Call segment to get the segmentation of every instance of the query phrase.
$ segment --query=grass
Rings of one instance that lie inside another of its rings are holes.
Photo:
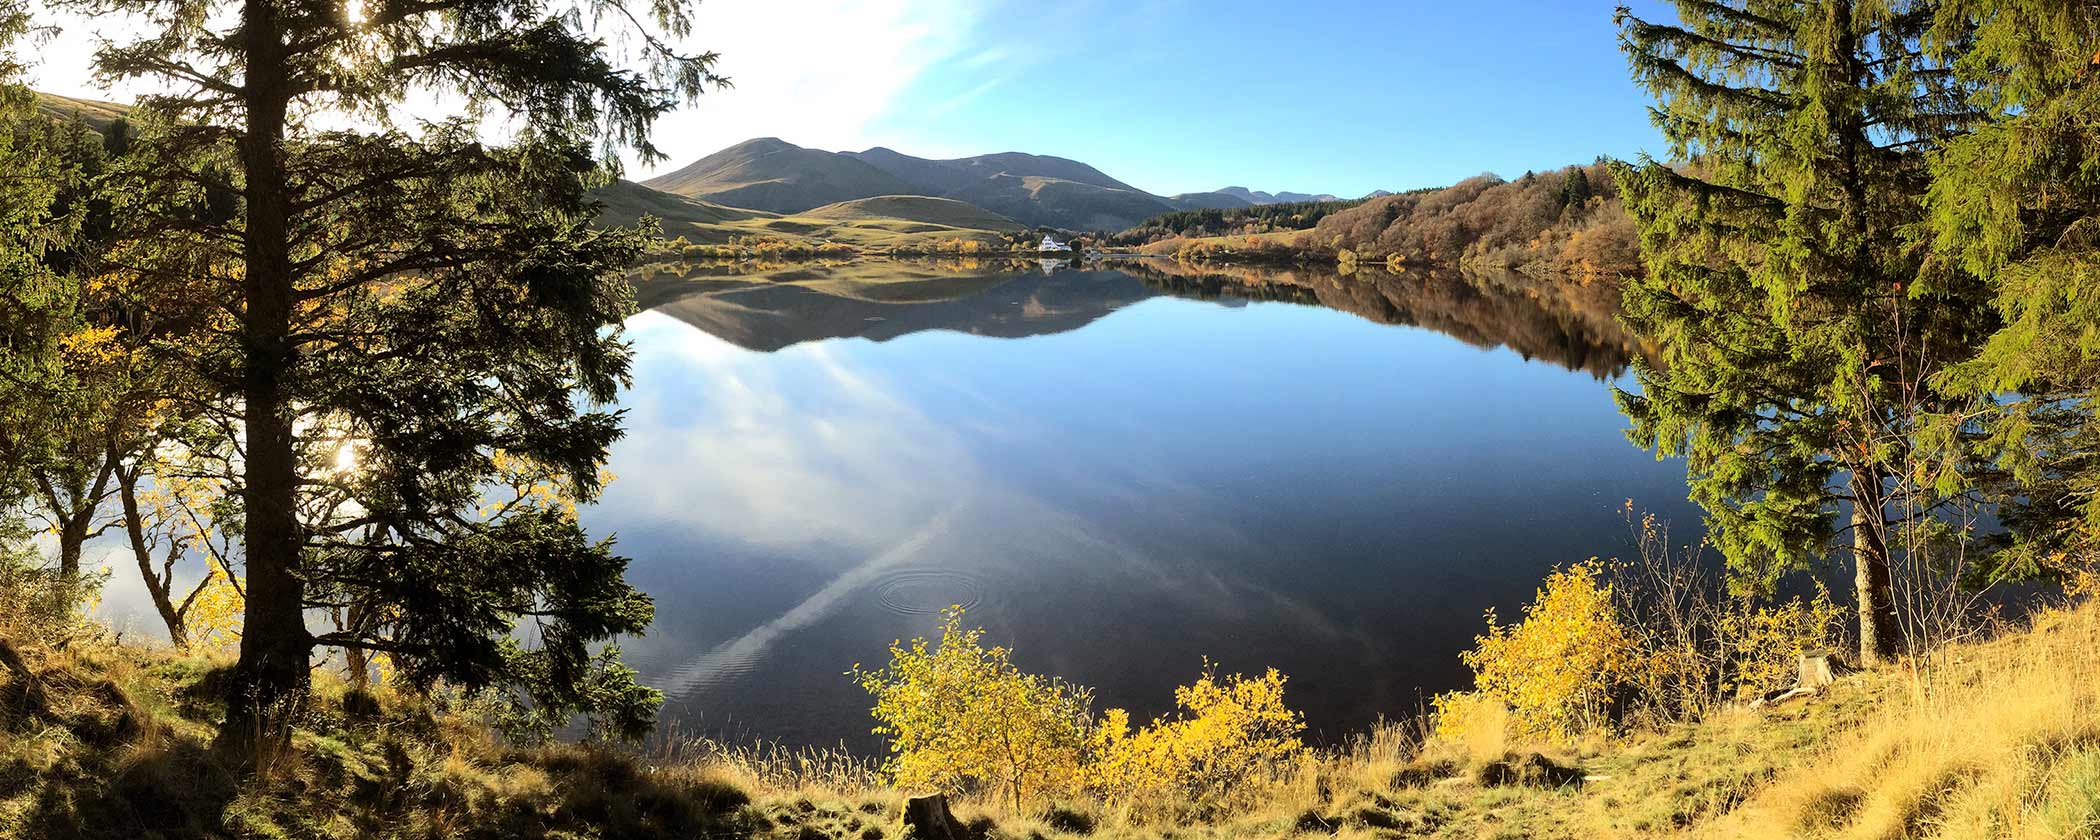
[[[907,251],[936,248],[952,249],[959,242],[978,242],[980,247],[1005,250],[1005,233],[1026,229],[1017,222],[960,201],[914,196],[889,196],[840,202],[792,215],[733,208],[655,190],[629,182],[621,182],[593,193],[605,206],[600,218],[607,225],[628,225],[647,214],[660,219],[665,237],[681,237],[691,244],[722,245],[741,238],[766,237],[804,245],[838,243],[869,252]]]
[[[1610,838],[1614,837],[2089,838],[2100,832],[2100,607],[2042,613],[2029,628],[1939,652],[1906,667],[1847,677],[1818,697],[1768,709],[1732,708],[1703,721],[1634,736],[1542,749],[1481,735],[1466,743],[1424,742],[1402,726],[1384,726],[1239,794],[1227,811],[1202,815],[1170,806],[1139,811],[1091,802],[1039,803],[1019,811],[969,797],[956,803],[958,816],[984,838],[1215,840],[1227,838]],[[865,759],[841,753],[745,748],[695,741],[647,754],[576,744],[523,748],[504,744],[471,720],[440,714],[418,698],[391,692],[365,695],[324,676],[305,724],[255,778],[238,779],[213,752],[215,688],[226,662],[83,637],[60,645],[18,643],[46,692],[42,709],[27,707],[24,680],[0,675],[0,837],[448,837],[765,838],[879,840],[902,837],[902,794],[884,786]]]

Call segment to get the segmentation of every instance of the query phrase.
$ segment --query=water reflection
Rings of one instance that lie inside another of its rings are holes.
[[[778,266],[655,267],[636,280],[640,303],[750,350],[772,351],[807,341],[854,336],[883,340],[924,330],[941,329],[1001,337],[1021,337],[1073,330],[1128,304],[1164,293],[1237,306],[1255,300],[1322,306],[1384,324],[1426,327],[1482,348],[1508,347],[1527,359],[1541,359],[1604,378],[1620,375],[1644,345],[1616,319],[1616,284],[1535,278],[1509,271],[1394,274],[1381,268],[1190,266],[1169,260],[1135,259],[1083,269],[1063,260],[1044,260],[1033,275],[1018,264],[968,260],[934,262],[864,261]]]
[[[1422,692],[1453,687],[1464,677],[1456,659],[1488,605],[1513,610],[1549,566],[1616,548],[1621,499],[1682,508],[1682,472],[1622,443],[1619,416],[1595,378],[1624,365],[1632,350],[1582,313],[1549,313],[1540,295],[1387,275],[1177,273],[1172,267],[1103,269],[845,264],[752,275],[701,273],[637,278],[648,312],[629,323],[637,344],[636,385],[625,401],[630,432],[612,453],[617,480],[586,519],[596,533],[617,533],[637,580],[660,604],[655,632],[628,646],[630,658],[673,698],[666,712],[687,730],[871,748],[865,700],[841,675],[852,663],[878,661],[890,640],[928,632],[945,604],[971,604],[971,621],[1019,647],[1021,665],[1100,687],[1102,702],[1156,714],[1207,655],[1234,669],[1283,668],[1315,728],[1332,733],[1415,710]]]

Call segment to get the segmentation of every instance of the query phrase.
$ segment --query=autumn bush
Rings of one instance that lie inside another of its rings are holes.
[[[932,644],[922,638],[891,644],[889,664],[879,669],[854,668],[853,677],[874,699],[875,733],[886,738],[890,755],[884,769],[900,788],[991,793],[1015,805],[1032,797],[1068,793],[1081,788],[1083,755],[1091,722],[1089,691],[1061,680],[1025,673],[1011,663],[1011,651],[1003,646],[984,647],[981,628],[963,628],[961,608],[945,611],[939,640]]]
[[[1096,718],[1091,709],[1091,690],[1061,680],[1025,673],[1012,664],[1010,648],[984,645],[982,629],[964,627],[961,608],[945,611],[938,641],[919,639],[891,644],[889,664],[879,669],[855,668],[852,677],[876,700],[872,713],[891,752],[883,771],[898,788],[984,795],[1018,810],[1025,804],[1090,798],[1128,808],[1145,805],[1213,812],[1241,802],[1261,781],[1288,775],[1309,752],[1301,740],[1304,716],[1284,703],[1285,676],[1273,668],[1257,677],[1220,673],[1207,659],[1198,680],[1175,691],[1176,711],[1133,730],[1127,710],[1112,709]]]
[[[1510,709],[1509,724],[1518,737],[1565,742],[1607,725],[1617,690],[1631,683],[1638,658],[1633,637],[1613,603],[1613,592],[1600,563],[1594,559],[1552,571],[1517,624],[1501,624],[1491,609],[1487,615],[1488,629],[1461,658],[1474,672],[1475,692]]]
[[[0,521],[0,605],[0,640],[31,641],[63,637],[85,623],[85,611],[97,598],[102,575],[94,574],[71,578],[45,565],[20,528]]]
[[[1176,688],[1177,711],[1132,732],[1127,711],[1113,708],[1103,715],[1090,742],[1089,785],[1107,801],[1125,804],[1166,802],[1203,812],[1221,810],[1236,797],[1254,793],[1260,781],[1286,774],[1309,753],[1299,738],[1305,726],[1302,714],[1289,708],[1282,698],[1287,678],[1273,667],[1254,679],[1235,674],[1219,679],[1214,665],[1208,662],[1196,683]]]
[[[1474,690],[1438,696],[1432,703],[1434,736],[1452,742],[1515,740],[1567,744],[1591,735],[1612,734],[1638,726],[1695,721],[1726,704],[1791,685],[1802,653],[1837,644],[1844,612],[1818,583],[1811,592],[1782,597],[1758,588],[1732,592],[1703,557],[1703,545],[1671,546],[1666,528],[1652,516],[1634,516],[1630,505],[1624,509],[1636,540],[1633,559],[1604,561],[1595,558],[1551,572],[1517,624],[1502,624],[1490,609],[1487,630],[1461,658],[1474,671]]]

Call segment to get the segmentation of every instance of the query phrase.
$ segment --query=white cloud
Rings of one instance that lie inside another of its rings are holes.
[[[698,4],[692,33],[684,49],[719,51],[718,72],[733,79],[734,87],[704,94],[696,105],[682,108],[659,121],[654,141],[672,160],[646,169],[629,156],[629,177],[646,178],[746,139],[772,135],[803,146],[833,150],[859,149],[878,144],[868,128],[930,67],[968,54],[982,58],[999,50],[973,52],[972,35],[986,12],[985,3],[968,0],[705,0]],[[38,20],[57,22],[63,30],[52,42],[20,50],[33,66],[28,79],[37,88],[66,95],[129,101],[143,90],[136,85],[105,92],[92,82],[90,65],[98,34],[127,41],[137,29],[127,21],[115,24],[37,9]]]
[[[719,71],[733,79],[736,87],[704,95],[698,104],[660,120],[655,141],[673,160],[649,170],[631,167],[631,178],[666,171],[724,147],[752,137],[776,136],[802,146],[832,150],[856,150],[878,144],[868,129],[927,68],[966,52],[983,4],[963,0],[708,0],[700,4],[691,45],[721,51]]]

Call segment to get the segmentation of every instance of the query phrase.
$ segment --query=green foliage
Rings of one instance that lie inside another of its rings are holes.
[[[1968,101],[1991,121],[1950,143],[1933,158],[1927,229],[1935,256],[1988,281],[2002,325],[1973,357],[1938,380],[1953,390],[1992,397],[1983,413],[1989,434],[1985,449],[1994,466],[2019,482],[1997,499],[2008,534],[1996,574],[2084,573],[2100,530],[2100,431],[2093,394],[2100,390],[2100,301],[2090,292],[2100,286],[2100,130],[2091,116],[2100,110],[2092,52],[2100,35],[2100,11],[2086,4],[2030,0],[1997,3],[1950,2],[1941,22],[1942,38],[1961,37],[1966,47],[1954,68],[1969,89]]]
[[[84,613],[97,596],[101,582],[97,576],[77,576],[62,574],[46,565],[26,537],[19,523],[0,519],[0,602],[9,605],[0,615],[0,643],[15,641],[47,642],[66,639],[85,624]]]
[[[688,34],[691,4],[440,2],[294,9],[254,3],[229,16],[203,0],[76,0],[75,10],[149,20],[134,40],[107,45],[96,57],[101,72],[179,91],[142,100],[127,153],[105,178],[112,219],[111,281],[149,303],[178,300],[196,314],[141,339],[192,391],[183,395],[205,428],[239,431],[185,443],[237,506],[215,519],[240,531],[243,630],[228,711],[277,737],[302,702],[316,646],[383,654],[411,682],[508,693],[543,722],[579,712],[597,715],[611,734],[637,735],[656,699],[595,650],[611,638],[647,627],[651,602],[624,582],[625,561],[584,535],[572,514],[540,508],[477,516],[506,456],[545,467],[564,498],[587,503],[600,491],[599,465],[620,428],[608,406],[625,380],[629,353],[617,330],[633,303],[618,273],[644,250],[648,227],[593,231],[589,190],[612,182],[622,147],[656,158],[647,133],[655,118],[714,83],[713,55],[680,55],[661,39]],[[408,99],[456,95],[473,101],[467,113],[403,130],[382,116]],[[619,65],[598,25],[615,21],[638,37],[640,68]],[[305,618],[316,609],[339,616],[337,629],[313,635]],[[508,117],[508,134],[493,143],[479,133],[485,117]]]
[[[1974,315],[1980,290],[1971,277],[1925,260],[1907,237],[1922,220],[1916,197],[1925,190],[1929,155],[1973,122],[1931,27],[1937,3],[1927,2],[1766,4],[1677,2],[1679,26],[1650,23],[1621,10],[1622,39],[1636,80],[1656,95],[1655,121],[1669,143],[1673,161],[1616,166],[1618,188],[1639,229],[1648,271],[1626,288],[1626,320],[1662,346],[1659,363],[1635,362],[1639,391],[1619,394],[1635,443],[1687,461],[1693,498],[1707,510],[1710,535],[1750,589],[1764,590],[1781,574],[1838,549],[1835,517],[1848,508],[1856,515],[1850,534],[1869,620],[1861,626],[1862,656],[1870,662],[1891,653],[1898,640],[1889,558],[1906,523],[1936,515],[1952,496],[1939,482],[1917,483],[1919,436],[1931,417],[1969,410],[1975,401],[1923,385],[1970,351],[1989,324]],[[1934,455],[1959,460],[1958,445]]]
[[[1174,237],[1194,238],[1309,230],[1330,214],[1361,204],[1363,200],[1339,200],[1279,203],[1232,208],[1207,208],[1172,212],[1152,217],[1110,238],[1110,244],[1137,245]]]

